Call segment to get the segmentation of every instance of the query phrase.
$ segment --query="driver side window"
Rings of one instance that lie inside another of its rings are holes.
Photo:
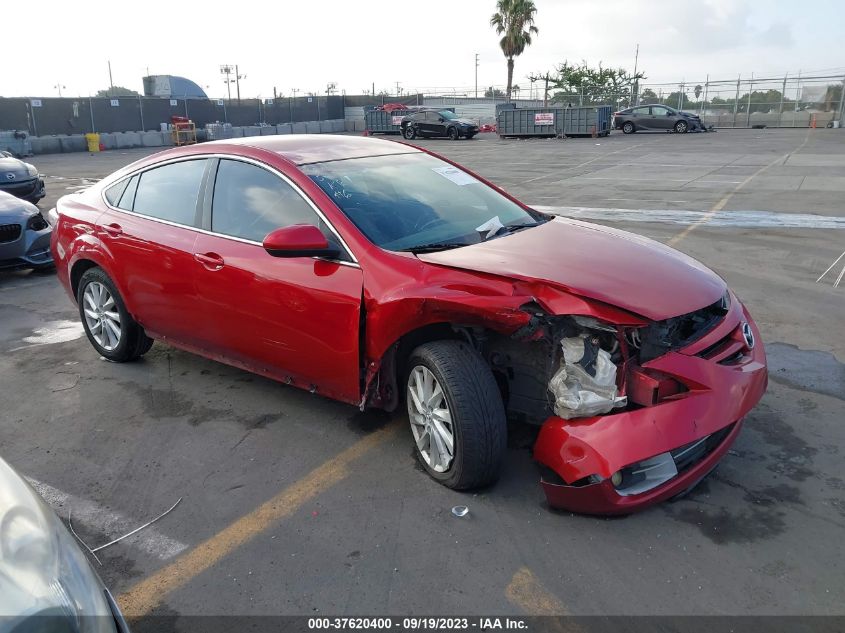
[[[261,243],[266,235],[276,229],[295,224],[310,224],[323,228],[321,220],[310,206],[294,188],[276,175],[258,166],[234,160],[221,159],[217,171],[212,202],[211,231]]]

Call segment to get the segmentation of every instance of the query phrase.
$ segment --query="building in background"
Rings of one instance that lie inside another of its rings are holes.
[[[199,85],[192,81],[183,77],[168,75],[153,75],[143,77],[144,96],[151,97],[193,99],[208,99],[207,95]]]

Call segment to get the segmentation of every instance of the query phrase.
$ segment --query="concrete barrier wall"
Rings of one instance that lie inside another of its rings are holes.
[[[346,131],[363,131],[363,122],[352,122],[341,119],[287,123],[274,126],[257,126],[231,127],[232,138],[248,136],[261,136],[279,134],[301,134],[338,133]],[[145,147],[164,147],[174,145],[170,132],[152,131],[139,132],[131,131],[129,132],[100,133],[100,143],[106,150],[127,149]],[[33,154],[43,154],[87,151],[87,144],[84,135],[58,135],[39,137],[35,136],[29,137]],[[198,141],[206,141],[206,130],[197,130]]]

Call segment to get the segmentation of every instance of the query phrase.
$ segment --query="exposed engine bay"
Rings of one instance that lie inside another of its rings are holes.
[[[688,390],[684,385],[659,372],[642,369],[641,364],[691,343],[711,330],[727,312],[731,301],[727,293],[722,300],[695,312],[637,328],[622,328],[591,317],[549,315],[534,303],[523,308],[532,314],[530,322],[511,336],[494,335],[475,342],[493,370],[502,391],[510,418],[533,424],[541,424],[552,414],[565,419],[575,419],[607,414],[631,407],[651,406],[663,399]]]

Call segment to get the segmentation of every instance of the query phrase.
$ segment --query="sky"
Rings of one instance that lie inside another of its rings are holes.
[[[182,75],[200,84],[211,98],[227,95],[220,65],[239,64],[242,97],[271,98],[275,89],[283,95],[325,93],[328,82],[350,95],[382,90],[412,92],[474,94],[474,55],[479,53],[478,88],[506,83],[506,63],[489,22],[496,0],[457,0],[428,3],[346,0],[281,1],[274,3],[241,0],[237,3],[147,0],[138,2],[44,0],[38,3],[37,19],[21,22],[22,28],[4,29],[4,43],[8,63],[0,76],[0,96],[59,96],[89,96],[109,85],[108,60],[111,64],[114,84],[143,92],[142,77],[148,73]],[[713,79],[805,73],[845,75],[845,15],[840,0],[815,0],[811,3],[776,0],[536,0],[539,36],[516,62],[514,83],[528,88],[527,74],[548,72],[565,60],[633,69],[635,52],[639,43],[638,69],[646,73],[646,83],[703,82],[707,74]]]

